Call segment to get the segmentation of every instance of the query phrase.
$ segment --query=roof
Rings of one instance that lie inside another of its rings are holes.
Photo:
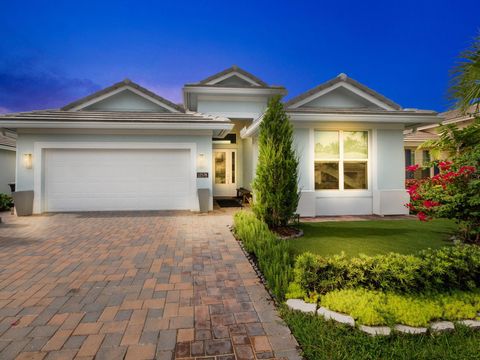
[[[210,76],[202,80],[197,83],[204,85],[215,80],[224,76],[230,73],[238,73],[248,78],[254,82],[258,84],[258,86],[267,87],[269,87],[267,83],[262,80],[254,75],[235,65],[231,66],[231,67]]]
[[[185,86],[217,87],[228,87],[251,88],[249,87],[264,89],[286,89],[282,86],[273,85],[269,85],[264,81],[251,73],[241,68],[236,65],[233,65],[227,69],[221,71],[195,83],[186,84]],[[227,74],[232,74],[232,76],[238,73],[253,83],[250,85],[235,85],[231,84],[227,85],[211,83],[218,79],[221,81]]]
[[[430,140],[434,140],[438,139],[439,135],[425,131],[419,130],[416,131],[413,131],[404,135],[404,141],[407,142],[424,142]]]
[[[377,114],[400,115],[414,114],[417,115],[436,115],[437,113],[432,110],[406,109],[399,111],[391,111],[382,109],[360,108],[339,108],[317,107],[304,107],[299,108],[287,108],[286,111],[288,113],[327,113],[350,114]]]
[[[61,108],[61,110],[69,110],[73,109],[98,97],[105,95],[118,89],[124,87],[130,87],[142,93],[147,96],[155,99],[176,110],[180,112],[184,111],[182,107],[160,96],[128,79],[126,79],[108,87],[98,91],[92,94],[68,104]]]
[[[244,88],[265,89],[278,89],[283,90],[286,88],[283,86],[275,86],[277,85],[269,86],[253,86],[245,87],[247,86],[230,85],[226,86],[222,84],[209,84],[193,83],[191,84],[187,84],[184,86],[189,87],[199,87],[206,88],[204,87],[219,88],[223,88],[227,87],[232,88]]]
[[[41,110],[39,111],[23,112],[0,115],[0,121],[6,120],[13,121],[17,120],[63,122],[73,121],[90,122],[120,122],[151,123],[222,123],[231,123],[228,118],[208,116],[203,114],[190,112],[184,113],[144,112],[135,111],[131,112],[127,111],[80,111],[50,110]]]
[[[291,99],[284,104],[286,108],[290,107],[307,98],[313,95],[338,83],[346,83],[351,85],[359,89],[380,101],[388,105],[396,110],[400,110],[402,109],[400,105],[396,103],[370,88],[349,77],[346,74],[342,73],[336,77],[311,89],[306,92],[299,95]]]
[[[16,143],[15,139],[5,136],[1,134],[0,135],[0,148],[14,150],[16,149]]]
[[[477,109],[477,105],[473,105],[465,112],[467,113],[461,113],[463,112],[459,109],[455,109],[448,111],[444,112],[440,114],[445,120],[447,122],[451,120],[462,119],[470,119],[474,117],[475,115],[479,116],[480,114]]]

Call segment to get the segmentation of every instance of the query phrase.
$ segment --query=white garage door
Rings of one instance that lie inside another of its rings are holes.
[[[123,150],[111,149],[52,149],[45,152],[45,210],[54,212],[63,211],[141,210],[174,210],[191,209],[191,202],[192,180],[189,150],[143,149],[139,150],[127,149]]]

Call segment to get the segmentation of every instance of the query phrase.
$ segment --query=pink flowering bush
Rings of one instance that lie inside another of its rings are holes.
[[[439,173],[433,177],[419,180],[407,180],[407,190],[410,195],[410,202],[406,205],[412,212],[416,213],[420,221],[428,221],[433,218],[447,218],[454,219],[460,224],[460,234],[463,241],[480,244],[480,175],[478,167],[470,165],[461,165],[460,162],[441,161],[437,163],[439,169]],[[407,171],[418,171],[419,165],[407,167]]]

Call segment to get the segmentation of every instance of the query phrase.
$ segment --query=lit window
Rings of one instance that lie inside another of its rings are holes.
[[[315,131],[315,160],[314,164],[315,180],[315,190],[333,190],[368,189],[368,131]]]

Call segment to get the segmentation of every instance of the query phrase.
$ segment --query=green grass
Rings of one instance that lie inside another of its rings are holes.
[[[282,317],[286,321],[303,350],[303,355],[307,360],[334,359],[359,359],[363,360],[374,359],[476,359],[480,351],[480,332],[457,326],[455,332],[436,335],[403,335],[395,334],[388,337],[371,337],[362,333],[358,330],[325,321],[320,317],[282,309]]]
[[[436,220],[428,222],[421,222],[417,220],[379,220],[373,221],[324,222],[316,223],[302,223],[301,227],[304,232],[304,237],[290,240],[292,250],[296,255],[308,251],[324,256],[339,254],[342,250],[349,256],[356,256],[361,253],[368,255],[374,255],[395,252],[403,254],[411,254],[427,248],[435,249],[450,244],[448,238],[455,229],[455,222],[448,220]]]

